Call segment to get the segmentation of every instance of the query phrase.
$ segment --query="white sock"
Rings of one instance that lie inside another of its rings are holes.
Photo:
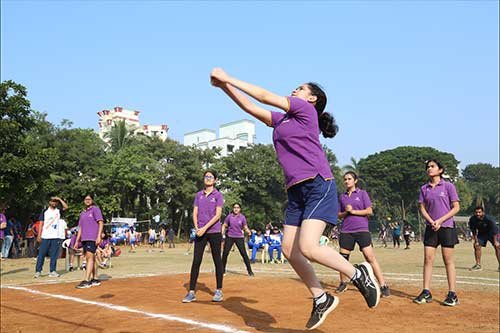
[[[354,279],[358,279],[360,278],[362,273],[361,272],[357,267],[355,270],[355,274],[352,276],[351,281],[356,280]]]
[[[313,299],[315,300],[315,304],[318,305],[325,302],[327,298],[325,291],[323,294]]]

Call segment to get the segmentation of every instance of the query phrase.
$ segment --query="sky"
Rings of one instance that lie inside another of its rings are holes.
[[[205,128],[218,130],[219,125],[236,120],[253,118],[243,112],[220,91],[209,84],[209,73],[213,67],[221,67],[234,77],[263,87],[279,95],[289,95],[296,86],[311,81],[321,83],[328,96],[327,111],[334,115],[341,130],[334,139],[321,140],[336,154],[341,166],[350,163],[351,156],[357,159],[398,146],[431,146],[442,151],[453,153],[463,169],[467,164],[483,162],[499,166],[499,5],[498,1],[244,1],[15,1],[2,0],[1,5],[1,80],[13,80],[26,86],[33,109],[47,113],[49,121],[57,124],[67,118],[77,127],[97,129],[98,111],[118,106],[141,111],[141,124],[168,124],[170,137],[181,142],[185,133]],[[272,130],[257,121],[257,143],[271,143]]]

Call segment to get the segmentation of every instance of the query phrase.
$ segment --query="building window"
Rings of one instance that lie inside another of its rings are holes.
[[[234,145],[227,145],[227,149],[228,153],[232,153],[234,150]]]

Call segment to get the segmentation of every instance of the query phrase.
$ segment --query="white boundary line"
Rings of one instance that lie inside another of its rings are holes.
[[[497,283],[474,282],[457,280],[456,283],[459,284],[463,284],[485,286],[500,286],[500,280],[498,279],[485,278],[464,276],[459,276],[459,278],[478,280],[491,281]],[[389,277],[388,280],[401,281],[422,281],[422,278],[412,278],[412,276],[421,276],[421,274],[403,273],[386,273],[382,273],[389,276],[394,275],[394,277]],[[282,275],[288,273],[288,275],[297,275],[291,268],[290,270],[284,269],[262,270],[255,270],[254,268],[254,272],[267,274],[272,275]],[[447,282],[445,275],[433,275],[434,281],[439,282]],[[332,270],[332,273],[318,272],[315,274],[319,277],[333,277],[335,273]],[[246,272],[246,270],[233,270],[228,269],[228,272]]]
[[[226,325],[208,323],[166,314],[148,312],[134,309],[124,306],[86,300],[80,298],[64,295],[52,294],[23,287],[7,286],[2,286],[2,288],[22,291],[38,295],[49,297],[86,304],[93,305],[116,311],[126,312],[138,314],[148,317],[170,321],[178,322],[189,325],[196,326],[200,328],[207,328],[215,331],[227,333],[247,333],[247,331],[239,330]]]

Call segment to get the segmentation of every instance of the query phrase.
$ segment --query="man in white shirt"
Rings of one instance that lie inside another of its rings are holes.
[[[69,207],[67,205],[60,197],[52,197],[49,202],[49,206],[43,215],[44,219],[40,227],[41,233],[37,234],[38,242],[41,242],[37,259],[35,277],[36,278],[40,277],[43,267],[45,257],[48,253],[50,257],[50,270],[49,277],[60,277],[56,270],[57,259],[59,255],[59,250],[61,242],[61,228],[64,233],[66,228],[62,223],[60,211],[57,207],[59,203],[62,205],[62,209],[65,210]]]

